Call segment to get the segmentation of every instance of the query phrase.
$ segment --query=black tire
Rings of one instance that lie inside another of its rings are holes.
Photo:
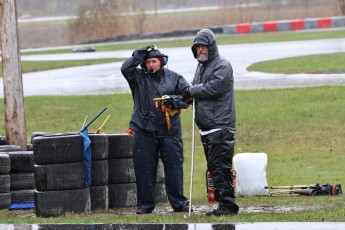
[[[128,134],[110,134],[109,136],[108,134],[109,146],[109,154],[108,158],[110,159],[123,158],[129,158],[133,157],[133,136]]]
[[[133,163],[133,159],[131,158],[124,158],[120,159],[110,159],[108,160],[109,164],[109,177],[108,184],[127,183],[135,182],[136,180]]]
[[[156,183],[155,192],[155,199],[157,203],[166,203],[168,201],[166,191],[165,183]]]
[[[46,191],[65,190],[80,189],[86,187],[86,168],[84,162],[76,162],[72,163],[59,164],[41,165],[34,165],[35,184],[35,188],[39,191]]]
[[[97,161],[92,161],[91,164],[91,186],[100,186],[107,185],[108,183],[109,174],[108,169],[108,161],[106,160],[99,160]]]
[[[0,152],[7,152],[18,151],[22,151],[24,150],[20,147],[22,146],[14,145],[0,145]]]
[[[14,152],[10,152],[6,153],[10,156],[11,164],[11,168],[10,172],[13,173],[21,173],[28,172],[32,173],[33,172],[34,162],[34,156],[32,151],[12,151]]]
[[[105,186],[90,186],[90,190],[91,204],[91,210],[104,209],[108,209],[109,205],[109,194],[108,187],[107,185]]]
[[[28,189],[26,190],[16,190],[10,191],[11,197],[11,204],[23,203],[34,202],[34,190],[32,189]]]
[[[8,174],[3,174],[5,175],[0,175],[0,193],[9,193],[10,191],[10,175]]]
[[[27,144],[27,149],[25,150],[29,151],[33,151],[33,145],[31,144]]]
[[[73,134],[69,135],[61,134],[62,135],[42,136],[38,136],[33,139],[33,147],[34,159],[35,163],[39,165],[56,164],[79,162],[83,161],[83,144],[82,137],[78,134]]]
[[[9,155],[5,153],[0,153],[0,174],[8,174],[10,171],[11,167],[11,163]]]
[[[6,137],[4,136],[0,136],[0,145],[6,145],[7,144]]]
[[[50,135],[53,133],[45,132],[33,132],[31,135],[31,143],[32,143],[34,138],[40,136]]]
[[[33,172],[31,173],[10,173],[10,190],[17,190],[34,189],[35,187],[34,174]]]
[[[36,131],[31,134],[31,143],[33,143],[33,139],[36,137],[41,136],[47,137],[58,136],[75,135],[79,133],[75,132],[72,132],[60,133],[44,132]]]
[[[133,207],[137,205],[137,194],[136,184],[134,183],[128,183],[126,184],[110,184],[108,185],[109,189],[109,208],[126,207]]]
[[[91,146],[92,160],[104,160],[108,159],[109,146],[108,143],[108,138],[107,134],[89,134],[89,137],[91,142]]]
[[[136,182],[136,180],[133,162],[133,158],[120,158],[118,159],[110,159],[108,160],[109,164],[109,177],[108,184],[127,183]],[[164,168],[163,164],[160,159],[159,161],[157,171],[156,182],[165,182],[164,172]]]
[[[11,196],[9,192],[7,193],[0,193],[0,210],[3,209],[8,209],[10,207],[11,203]]]
[[[35,210],[36,216],[41,217],[56,217],[61,215],[67,212],[80,213],[90,211],[91,207],[91,203],[90,194],[89,188],[85,188],[81,189],[71,190],[49,191],[45,191],[43,192],[39,191],[35,191],[34,194]]]

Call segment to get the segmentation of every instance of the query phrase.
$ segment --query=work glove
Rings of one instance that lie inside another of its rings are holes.
[[[164,95],[163,98],[163,104],[169,108],[174,107],[174,99],[168,95]]]
[[[190,87],[186,87],[182,93],[182,101],[187,103],[190,104],[191,104],[193,99],[190,93],[189,88]]]
[[[143,58],[146,57],[146,56],[148,52],[147,53],[147,49],[146,47],[142,47],[140,48],[139,48],[133,51],[132,54],[133,58],[135,56],[139,57],[138,56]]]
[[[153,50],[157,50],[158,48],[157,47],[153,45],[148,45],[150,46],[146,46],[146,51],[149,52]]]

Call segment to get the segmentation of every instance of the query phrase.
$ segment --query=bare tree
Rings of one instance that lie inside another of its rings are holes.
[[[96,39],[109,37],[113,36],[116,31],[118,23],[118,17],[117,15],[119,10],[117,6],[117,0],[94,0],[89,3],[80,7],[78,15],[78,19],[71,22],[70,25],[71,36],[72,38],[71,40],[75,42],[81,42],[87,40],[92,40]]]
[[[4,103],[6,139],[7,143],[13,145],[20,145],[25,151],[27,147],[26,132],[26,125],[24,104],[23,85],[21,67],[21,62],[17,31],[16,6],[15,1],[10,1],[0,0],[0,29],[1,33],[0,40],[2,64],[3,68],[2,70],[3,74],[4,94]]]

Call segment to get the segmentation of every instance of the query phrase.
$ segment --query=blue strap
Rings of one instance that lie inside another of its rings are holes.
[[[86,177],[85,179],[86,187],[90,187],[91,181],[91,142],[88,135],[88,130],[86,129],[83,130],[78,133],[82,136],[83,140],[83,151],[84,161],[86,169]]]

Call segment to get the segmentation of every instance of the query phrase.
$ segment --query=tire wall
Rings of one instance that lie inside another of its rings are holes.
[[[0,210],[2,209],[6,209],[10,206],[11,202],[10,187],[10,159],[9,155],[3,152],[0,152]]]
[[[32,138],[33,158],[33,173],[34,187],[33,198],[36,216],[49,217],[54,217],[62,215],[67,212],[79,213],[91,210],[124,207],[131,207],[136,206],[137,201],[136,192],[136,183],[133,164],[133,157],[132,144],[133,136],[126,134],[89,134],[91,145],[91,183],[88,188],[85,183],[86,171],[83,155],[83,141],[81,135],[72,133],[66,134],[58,134],[36,133]],[[164,182],[164,171],[162,162],[160,160],[157,172],[156,202],[166,202],[167,200]]]
[[[90,190],[86,185],[86,168],[83,155],[83,142],[82,137],[78,134],[45,134],[43,135],[37,135],[32,138],[34,161],[34,177],[36,189],[34,193],[35,212],[36,216],[45,217],[56,217],[62,215],[67,212],[81,213],[91,210],[91,203]]]
[[[9,176],[10,174],[10,185],[11,205],[23,205],[30,203],[34,203],[34,191],[35,187],[34,178],[34,160],[33,151],[13,151],[6,153],[9,155],[11,164],[10,171]]]

